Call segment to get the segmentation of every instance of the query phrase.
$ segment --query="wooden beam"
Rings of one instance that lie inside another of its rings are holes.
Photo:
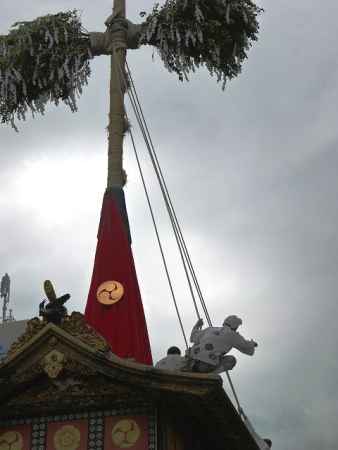
[[[124,73],[125,68],[127,41],[127,34],[125,30],[121,29],[122,30],[114,33],[114,51],[111,57],[110,103],[108,134],[108,171],[107,188],[118,187],[122,188],[125,183],[125,178],[123,170],[123,141],[125,130],[125,116],[124,101],[125,87],[121,77],[121,69]],[[113,14],[115,18],[126,18],[126,0],[114,0]]]

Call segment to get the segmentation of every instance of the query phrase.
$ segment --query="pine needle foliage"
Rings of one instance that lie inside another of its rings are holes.
[[[87,80],[90,73],[89,61],[91,57],[89,39],[88,35],[82,27],[77,11],[60,12],[55,15],[48,15],[29,22],[18,22],[14,24],[9,34],[5,36],[0,36],[0,122],[5,123],[11,123],[16,130],[15,119],[25,119],[27,111],[43,114],[47,103],[52,102],[58,105],[61,100],[70,107],[72,111],[76,110],[76,96],[82,92],[83,85],[87,84]]]
[[[44,114],[47,103],[51,102],[57,105],[62,101],[76,112],[76,98],[81,94],[90,74],[91,45],[90,36],[82,26],[76,10],[40,17],[33,21],[19,22],[13,25],[8,35],[0,36],[0,123],[9,123],[16,129],[15,120],[24,120],[27,112]],[[238,75],[247,56],[247,52],[257,38],[259,29],[258,16],[263,11],[250,0],[166,0],[162,6],[156,4],[141,26],[139,45],[148,44],[156,47],[167,69],[178,74],[180,80],[188,79],[188,75],[201,66],[205,66],[211,75],[215,75],[224,88],[227,82]]]
[[[149,44],[156,47],[167,69],[178,74],[180,80],[188,79],[188,74],[201,66],[206,66],[210,74],[216,76],[218,82],[222,82],[223,90],[227,81],[237,76],[241,71],[242,64],[247,57],[247,52],[257,38],[259,29],[258,16],[263,10],[257,6],[250,0],[166,0],[163,6],[155,5],[152,12],[146,19],[140,42],[144,44]]]

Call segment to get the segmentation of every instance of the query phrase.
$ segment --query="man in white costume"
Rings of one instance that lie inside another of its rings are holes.
[[[232,369],[236,363],[236,357],[227,354],[233,347],[246,355],[253,355],[258,344],[252,340],[247,340],[237,332],[238,327],[242,324],[242,320],[234,315],[230,315],[224,321],[222,327],[209,327],[203,330],[203,319],[198,320],[192,331],[190,340],[194,345],[188,350],[187,357],[189,360],[189,369],[195,372],[204,372],[221,373]]]
[[[164,370],[179,371],[183,370],[182,369],[186,364],[186,358],[181,356],[181,352],[179,348],[174,346],[169,348],[167,352],[167,356],[158,361],[155,367]]]

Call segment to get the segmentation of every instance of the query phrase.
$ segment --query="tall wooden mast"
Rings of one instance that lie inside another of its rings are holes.
[[[127,31],[122,29],[114,34],[114,49],[111,58],[110,102],[108,133],[108,171],[107,188],[122,188],[125,181],[125,177],[123,171],[123,140],[125,129],[124,97],[125,91],[125,87],[121,77],[121,70],[124,71],[126,58],[127,38]],[[115,18],[126,18],[126,0],[114,0],[113,13]]]

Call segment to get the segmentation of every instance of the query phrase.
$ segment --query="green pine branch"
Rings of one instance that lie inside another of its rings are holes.
[[[29,22],[18,22],[14,24],[9,34],[5,36],[0,36],[0,119],[2,123],[10,123],[16,129],[15,120],[25,119],[27,111],[43,114],[47,103],[51,102],[57,105],[61,100],[68,105],[72,111],[76,111],[76,97],[82,92],[82,88],[87,82],[90,72],[89,61],[91,57],[89,37],[82,27],[76,10],[52,15],[48,15]]]
[[[178,74],[180,80],[188,79],[188,74],[193,72],[201,66],[206,66],[211,76],[216,75],[218,82],[222,82],[223,89],[227,81],[237,76],[241,71],[242,64],[247,57],[247,52],[257,38],[259,29],[258,16],[263,10],[257,6],[250,0],[167,0],[163,6],[155,5],[152,12],[146,19],[140,40],[140,44],[148,44],[156,47],[167,69]]]
[[[90,34],[84,30],[76,10],[41,17],[29,22],[16,22],[7,36],[0,36],[0,122],[9,123],[16,129],[16,120],[24,120],[28,111],[43,114],[47,104],[51,102],[57,105],[61,101],[68,105],[72,111],[76,111],[76,98],[81,94],[90,74],[91,45]],[[178,74],[180,80],[188,79],[188,75],[204,65],[211,75],[215,75],[224,88],[227,81],[237,76],[240,72],[248,51],[257,38],[259,29],[258,16],[263,11],[250,0],[167,0],[161,8],[157,3],[141,26],[136,27],[139,31],[139,45],[151,45],[156,47],[167,69]],[[107,29],[103,41],[110,45],[111,31]],[[126,20],[126,28],[131,27],[135,26]]]

